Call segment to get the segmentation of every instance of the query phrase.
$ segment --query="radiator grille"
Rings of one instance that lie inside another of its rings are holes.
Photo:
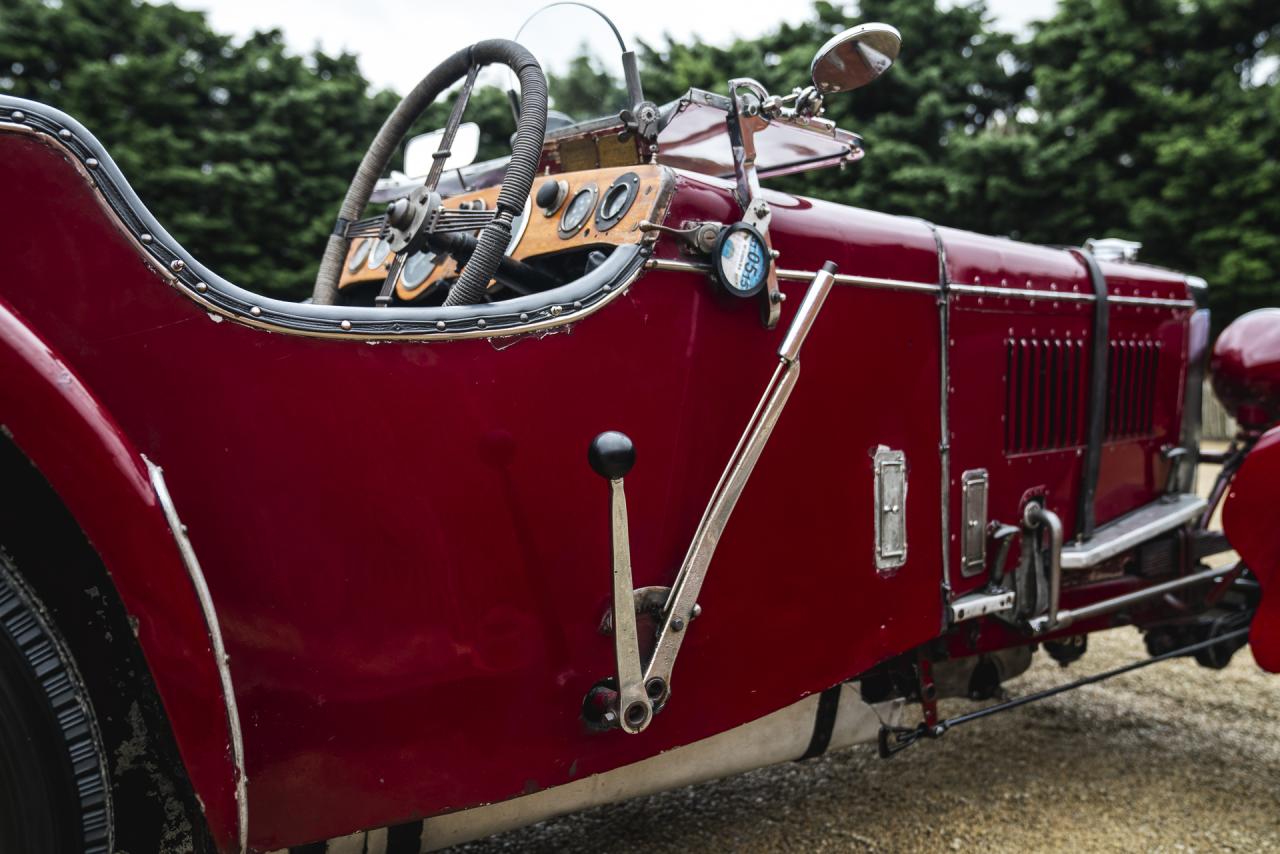
[[[1129,438],[1148,434],[1153,430],[1156,381],[1158,374],[1159,342],[1147,340],[1110,341],[1108,357],[1109,383],[1106,422],[1106,439]]]
[[[1083,444],[1087,385],[1083,372],[1085,367],[1084,342],[1076,339],[1006,339],[1006,391],[1005,448],[1007,453],[1021,453],[1068,448]]]

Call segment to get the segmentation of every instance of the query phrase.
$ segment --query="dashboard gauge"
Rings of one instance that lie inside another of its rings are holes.
[[[603,193],[595,217],[597,231],[604,232],[615,226],[628,212],[638,195],[639,187],[639,176],[634,172],[629,172],[619,176]]]
[[[389,243],[386,239],[378,239],[368,254],[368,265],[370,269],[375,269],[382,266],[387,260],[391,253],[391,247]]]
[[[722,286],[732,295],[744,298],[754,296],[764,287],[772,260],[764,239],[754,227],[742,222],[724,228],[718,238],[713,254],[716,275]]]
[[[373,241],[367,239],[360,241],[351,256],[348,263],[348,271],[353,273],[357,271],[362,264],[366,261],[373,245]]]
[[[437,264],[438,257],[435,252],[427,251],[415,253],[404,263],[401,273],[401,280],[404,290],[409,291],[415,290],[423,284]]]
[[[574,194],[566,206],[558,227],[559,236],[563,239],[568,239],[578,232],[587,221],[595,207],[598,190],[594,184],[589,184]]]

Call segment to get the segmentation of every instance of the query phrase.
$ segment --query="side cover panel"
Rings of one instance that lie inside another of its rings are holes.
[[[1069,538],[1077,533],[1084,456],[1089,434],[1089,391],[1093,366],[1095,305],[1088,269],[1072,252],[941,227],[951,291],[948,398],[950,407],[952,454],[950,499],[953,531],[961,530],[961,476],[966,470],[989,470],[988,520],[1019,524],[1021,505],[1030,493],[1043,495],[1047,505],[1061,517]],[[1099,477],[1093,507],[1101,525],[1154,500],[1163,492],[1170,467],[1161,449],[1179,444],[1190,305],[1183,276],[1137,264],[1102,264],[1108,291],[1108,376]],[[966,593],[986,583],[986,574],[962,577],[959,538],[952,543],[951,582],[954,593]],[[1169,304],[1125,303],[1132,297],[1165,301]],[[1071,606],[1075,592],[1064,590],[1064,605]]]

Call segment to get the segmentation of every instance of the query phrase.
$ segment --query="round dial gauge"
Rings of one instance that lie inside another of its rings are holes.
[[[348,269],[351,273],[357,271],[361,265],[365,263],[373,245],[373,241],[369,240],[362,240],[351,255],[348,264]]]
[[[404,264],[401,273],[401,280],[405,290],[414,290],[422,285],[436,265],[437,257],[435,253],[430,251],[424,251],[413,254]]]
[[[595,218],[595,224],[598,231],[606,231],[618,224],[631,208],[638,194],[639,186],[639,176],[632,171],[618,177],[602,194]]]
[[[386,239],[379,239],[369,252],[368,261],[369,268],[375,269],[383,265],[391,253],[391,247],[389,243]]]
[[[576,192],[567,204],[560,221],[558,230],[560,238],[567,239],[580,230],[590,216],[595,207],[597,192],[595,185],[589,185]]]
[[[749,297],[758,293],[764,287],[772,259],[764,239],[756,229],[744,223],[738,223],[724,229],[719,236],[713,255],[717,278],[728,292],[739,297]]]

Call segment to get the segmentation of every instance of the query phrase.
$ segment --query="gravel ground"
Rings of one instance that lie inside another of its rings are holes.
[[[1280,851],[1280,677],[1262,673],[1245,647],[1224,671],[1209,671],[1188,660],[1167,662],[956,729],[939,741],[921,743],[885,762],[872,747],[854,747],[810,762],[789,764],[561,818],[458,848],[462,852],[727,851],[747,852],[896,851]],[[1041,652],[1027,673],[1006,686],[1016,696],[1146,657],[1139,633],[1127,628],[1090,636],[1089,653],[1065,671]],[[978,707],[962,699],[941,702],[943,715]],[[1213,472],[1204,471],[1200,485],[1206,489]]]

